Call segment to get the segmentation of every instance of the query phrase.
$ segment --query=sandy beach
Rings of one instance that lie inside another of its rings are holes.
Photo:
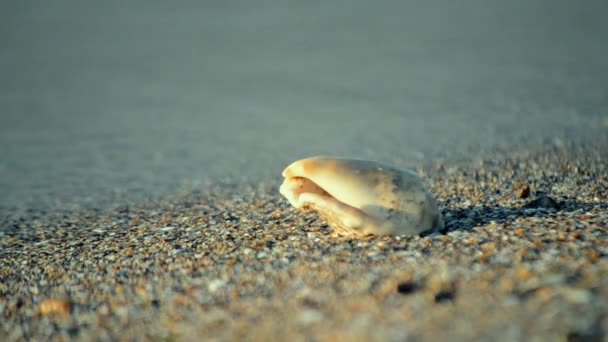
[[[608,335],[608,43],[606,1],[528,0],[396,1],[335,0],[323,1],[106,1],[86,4],[76,0],[25,1],[0,3],[0,328],[0,341],[248,341],[602,341]],[[313,213],[296,211],[278,192],[283,168],[297,159],[317,155],[340,156],[374,160],[417,171],[437,199],[447,230],[426,236],[333,237],[328,226]]]
[[[416,167],[438,199],[447,225],[447,232],[423,237],[370,236],[362,239],[332,238],[328,227],[313,214],[294,211],[277,192],[277,183],[221,184],[151,202],[104,211],[79,211],[39,215],[35,212],[3,218],[0,243],[1,273],[0,330],[7,340],[197,340],[281,340],[314,341],[355,340],[555,340],[572,341],[603,340],[608,324],[608,211],[607,146],[577,146],[487,160],[425,163]]]

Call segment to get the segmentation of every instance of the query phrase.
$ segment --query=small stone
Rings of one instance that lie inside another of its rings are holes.
[[[411,282],[402,282],[397,285],[397,292],[401,294],[408,294],[412,293],[418,289],[418,287],[415,283]]]
[[[522,281],[525,281],[531,278],[532,276],[532,274],[528,268],[522,267],[520,267],[515,270],[515,274],[518,279]]]
[[[256,258],[260,259],[266,257],[267,255],[268,254],[264,251],[261,251],[257,253]]]
[[[60,316],[64,318],[68,316],[71,313],[72,307],[71,303],[67,299],[54,298],[50,298],[41,302],[38,310],[39,314],[44,315],[56,315]]]
[[[586,304],[590,302],[593,298],[592,294],[589,290],[585,289],[569,288],[564,288],[563,291],[565,297],[568,301],[579,304]]]
[[[548,196],[544,195],[543,195],[529,202],[522,207],[525,209],[531,209],[542,208],[559,210],[560,209],[560,205],[552,198]]]
[[[526,184],[522,186],[517,190],[517,197],[520,198],[528,198],[530,194],[530,186],[527,184]]]
[[[304,309],[300,314],[298,318],[299,323],[306,325],[313,323],[322,319],[323,317],[322,313],[316,310],[312,309]]]
[[[455,294],[453,290],[443,290],[439,292],[434,296],[434,300],[436,303],[440,303],[453,300],[455,296]]]
[[[208,286],[208,288],[209,292],[214,293],[216,292],[222,287],[226,284],[226,281],[222,279],[214,279],[209,282],[207,286]]]
[[[590,248],[589,248],[584,251],[584,252],[590,262],[594,264],[595,263],[600,259],[601,255],[597,250]]]

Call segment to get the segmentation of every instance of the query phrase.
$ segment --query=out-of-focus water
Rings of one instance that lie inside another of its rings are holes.
[[[248,1],[55,1],[2,1],[0,11],[0,208],[41,207],[49,203],[93,205],[175,192],[179,184],[192,184],[206,179],[279,177],[283,165],[297,158],[319,154],[356,156],[398,163],[423,159],[474,158],[500,148],[518,150],[599,136],[608,130],[608,6],[605,1],[528,0],[400,1]]]

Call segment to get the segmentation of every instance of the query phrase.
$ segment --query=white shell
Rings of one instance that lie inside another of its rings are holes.
[[[297,161],[288,166],[283,172],[284,181],[280,188],[280,192],[297,209],[314,209],[339,234],[367,235],[373,234],[411,235],[431,232],[443,229],[443,220],[433,197],[425,188],[424,184],[418,175],[412,171],[400,169],[373,161],[324,157],[314,157]]]

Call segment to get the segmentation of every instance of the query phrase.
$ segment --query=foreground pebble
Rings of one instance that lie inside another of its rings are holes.
[[[94,210],[42,212],[31,210],[0,215],[0,336],[2,340],[194,340],[203,337],[219,340],[453,340],[485,340],[496,337],[507,340],[602,340],[608,321],[608,184],[604,148],[585,148],[462,163],[434,162],[416,167],[442,207],[447,233],[407,237],[379,236],[332,238],[332,230],[313,213],[293,211],[270,182],[255,185],[220,183],[215,187],[154,201],[123,206],[107,211]],[[529,205],[545,195],[558,205]],[[529,187],[527,196],[521,196],[522,183]]]
[[[57,315],[64,318],[68,316],[71,312],[71,305],[69,301],[64,299],[56,298],[51,298],[44,300],[40,303],[38,311],[40,315]]]

